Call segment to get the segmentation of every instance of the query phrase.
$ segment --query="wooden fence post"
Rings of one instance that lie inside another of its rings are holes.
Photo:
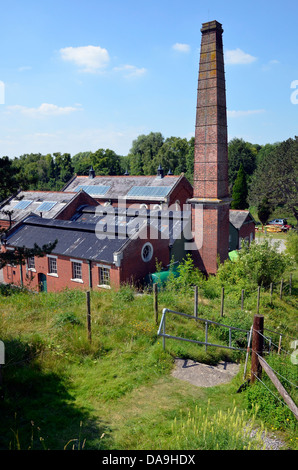
[[[153,299],[154,309],[155,323],[158,324],[158,287],[157,283],[154,283],[153,286]]]
[[[87,312],[87,327],[88,339],[91,344],[91,316],[90,299],[90,291],[87,291],[86,294]]]
[[[224,287],[222,287],[221,296],[221,315],[223,318],[224,304]]]
[[[260,315],[255,315],[253,323],[252,344],[251,367],[251,383],[255,382],[256,377],[260,378],[262,370],[259,360],[258,356],[262,356],[263,350],[263,342],[264,344],[263,338],[264,316]]]

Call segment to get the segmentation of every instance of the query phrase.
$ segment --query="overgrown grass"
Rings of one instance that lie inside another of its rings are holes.
[[[4,397],[0,402],[1,415],[0,428],[0,448],[62,449],[69,443],[67,447],[94,449],[171,449],[178,445],[175,434],[182,432],[181,408],[184,422],[195,417],[196,407],[200,402],[201,413],[212,415],[213,429],[225,415],[227,428],[235,407],[241,423],[251,418],[241,414],[247,406],[246,395],[236,393],[243,381],[242,373],[229,384],[205,389],[181,382],[171,376],[175,356],[184,357],[215,365],[221,359],[243,361],[246,354],[222,349],[200,346],[190,343],[167,340],[165,352],[157,332],[153,309],[153,297],[150,291],[138,296],[128,285],[117,292],[109,291],[91,292],[92,342],[88,341],[86,322],[86,293],[79,291],[35,294],[6,288],[5,295],[0,295],[0,338],[5,343],[6,359],[3,371]],[[248,329],[256,312],[256,294],[251,292],[245,298],[245,310],[241,310],[239,293],[232,289],[225,300],[224,317],[220,317],[220,286],[213,279],[199,286],[199,317]],[[266,327],[294,334],[296,326],[297,299],[294,286],[292,296],[287,294],[280,300],[276,290],[271,305],[269,292],[262,292],[260,313],[264,314]],[[183,439],[179,441],[179,449],[189,445],[193,448],[230,448],[237,439],[237,448],[248,446],[247,436],[235,436],[231,430],[227,441],[215,433],[214,439],[204,443],[191,430],[187,438],[184,427]],[[193,315],[193,289],[182,295],[172,288],[159,291],[159,320],[164,307]],[[167,328],[173,334],[201,341],[204,337],[204,323],[173,316],[168,321]],[[210,329],[209,340],[225,342],[227,338],[223,329]],[[293,430],[284,425],[282,430],[285,436],[293,436]],[[244,338],[236,337],[232,341],[242,342]],[[294,276],[293,286],[298,285]],[[196,430],[200,425],[195,421]]]

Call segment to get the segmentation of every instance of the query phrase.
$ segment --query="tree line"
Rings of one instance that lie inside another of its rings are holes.
[[[79,153],[73,156],[68,153],[40,154],[25,154],[10,160],[7,156],[0,158],[0,201],[4,199],[20,188],[24,190],[61,190],[74,174],[87,175],[92,165],[97,175],[122,175],[126,172],[132,175],[153,175],[157,173],[157,168],[161,164],[165,174],[169,172],[176,175],[184,173],[188,180],[193,184],[194,150],[194,137],[189,139],[176,137],[164,138],[160,132],[152,132],[147,135],[140,135],[133,141],[129,153],[125,156],[119,155],[111,149],[99,149],[94,152],[88,151]],[[275,208],[281,206],[295,217],[298,223],[297,191],[298,153],[298,136],[281,142],[263,145],[249,143],[239,138],[232,139],[228,144],[229,172],[229,183],[230,193],[233,199],[231,208],[240,209],[246,209],[252,205],[257,208],[260,220],[266,222]]]

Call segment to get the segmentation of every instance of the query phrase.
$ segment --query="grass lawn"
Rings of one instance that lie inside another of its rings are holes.
[[[245,393],[236,393],[243,380],[243,370],[228,384],[207,388],[200,388],[174,378],[171,374],[175,357],[188,357],[198,361],[213,364],[225,359],[244,362],[245,354],[224,349],[203,347],[189,343],[168,340],[164,352],[161,338],[157,337],[158,325],[155,324],[152,294],[135,296],[129,287],[116,291],[91,292],[92,342],[88,341],[86,325],[86,294],[79,291],[67,291],[60,293],[35,294],[24,292],[0,297],[1,318],[0,323],[0,337],[5,343],[6,359],[3,371],[4,397],[0,402],[0,449],[19,448],[50,449],[77,448],[111,450],[167,449],[189,445],[193,448],[215,448],[215,442],[222,448],[243,448],[248,443],[228,441],[227,423],[215,426],[217,432],[227,430],[223,435],[214,434],[213,440],[200,441],[198,427],[204,421],[200,418],[192,426],[199,435],[188,441],[182,423],[189,423],[195,415],[215,417],[208,422],[220,423],[222,418],[217,412],[229,416],[228,410],[236,409],[238,414],[247,408]],[[286,328],[291,333],[296,326],[294,312],[298,309],[295,295],[280,300],[275,296],[273,306],[264,294],[261,305],[261,311],[266,317],[265,322],[268,328]],[[247,298],[244,313],[239,310],[239,299],[226,299],[223,323],[238,321],[250,325],[255,311],[255,298]],[[159,312],[166,307],[193,314],[193,296],[161,291],[159,298]],[[191,321],[172,319],[167,326],[176,335],[182,331],[186,338],[204,337],[204,325]],[[220,296],[212,295],[209,288],[209,298],[201,297],[198,314],[204,318],[219,319]],[[209,340],[219,341],[219,335],[211,330]],[[285,439],[292,438],[293,433],[284,429],[282,433]],[[236,423],[236,415],[231,414],[231,423]],[[209,435],[216,433],[212,428]]]

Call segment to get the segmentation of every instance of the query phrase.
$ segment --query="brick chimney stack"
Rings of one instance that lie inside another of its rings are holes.
[[[199,72],[198,84],[194,160],[194,189],[193,198],[189,201],[192,206],[193,228],[195,232],[195,239],[203,241],[197,244],[198,252],[193,254],[196,265],[208,274],[217,273],[217,256],[222,263],[228,256],[229,236],[229,207],[230,203],[228,187],[228,154],[227,131],[226,102],[224,64],[222,36],[223,31],[221,23],[214,21],[202,24],[202,33]],[[195,223],[197,209],[204,211],[199,222]],[[202,231],[198,237],[197,230]]]

